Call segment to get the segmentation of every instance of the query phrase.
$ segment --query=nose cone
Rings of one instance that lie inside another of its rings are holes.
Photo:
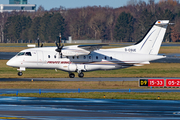
[[[14,63],[12,59],[11,59],[5,64],[8,66],[14,66]]]

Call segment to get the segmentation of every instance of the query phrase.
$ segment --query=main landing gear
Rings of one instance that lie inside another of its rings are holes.
[[[85,77],[84,76],[84,72],[83,74],[82,72],[77,75],[81,78]]]
[[[70,78],[74,78],[75,76],[75,74],[74,73],[70,73],[69,76]]]
[[[84,77],[84,73],[83,72],[79,72],[81,73],[78,73],[79,78],[83,78]],[[70,73],[69,76],[70,78],[74,78],[75,76],[75,74],[74,73]]]
[[[22,76],[24,74],[22,72],[18,72],[18,76]]]

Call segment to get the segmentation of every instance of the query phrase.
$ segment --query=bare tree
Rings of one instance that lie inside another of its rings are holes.
[[[7,18],[9,14],[7,13],[0,13],[0,43],[6,42],[4,40],[4,26],[7,20]]]

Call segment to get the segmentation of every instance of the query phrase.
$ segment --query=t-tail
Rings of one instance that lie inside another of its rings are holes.
[[[133,52],[142,54],[146,54],[157,55],[159,51],[161,45],[165,34],[166,32],[167,27],[169,23],[169,20],[159,20],[155,22],[147,33],[143,38],[143,39],[138,42],[134,45],[122,48],[126,51],[129,52]]]

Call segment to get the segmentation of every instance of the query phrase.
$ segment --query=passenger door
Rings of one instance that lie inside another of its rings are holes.
[[[43,65],[44,59],[43,52],[41,51],[37,51],[37,64],[39,65]]]

